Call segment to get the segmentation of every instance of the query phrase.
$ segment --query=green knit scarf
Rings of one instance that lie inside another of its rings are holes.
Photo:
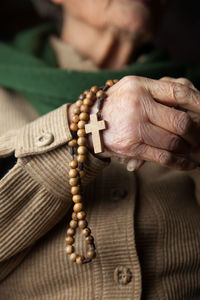
[[[158,79],[164,76],[179,77],[185,77],[189,79],[198,87],[200,87],[200,65],[195,64],[185,65],[171,61],[159,51],[154,51],[142,62],[133,63],[123,70],[117,71],[104,70],[88,72],[71,70],[62,70],[58,68],[55,55],[49,43],[49,36],[55,32],[52,25],[47,24],[18,34],[10,46],[0,42],[0,86],[4,87],[22,94],[29,103],[42,115],[60,106],[65,103],[72,103],[76,101],[79,94],[84,90],[94,85],[103,85],[107,79],[119,79],[127,75],[132,75],[143,76],[151,78]]]

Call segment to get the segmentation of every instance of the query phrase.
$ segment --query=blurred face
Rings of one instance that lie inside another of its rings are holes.
[[[70,13],[79,18],[83,21],[97,28],[102,29],[109,29],[115,31],[119,34],[120,32],[125,33],[132,35],[145,35],[147,36],[152,34],[159,23],[163,8],[164,8],[165,0],[52,0],[55,2],[60,3],[67,12]]]

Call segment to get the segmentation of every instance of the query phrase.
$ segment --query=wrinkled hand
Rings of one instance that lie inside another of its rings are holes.
[[[181,170],[187,170],[195,168],[197,165],[189,159],[189,154],[193,148],[200,145],[200,139],[199,128],[188,113],[180,110],[180,107],[196,113],[200,113],[200,93],[190,84],[168,78],[164,78],[160,80],[153,80],[141,77],[131,76],[126,76],[108,90],[108,99],[104,102],[103,113],[103,118],[107,121],[108,127],[103,133],[103,139],[106,151],[101,155],[108,157],[118,157],[126,162],[130,160],[135,163],[134,170],[142,165],[143,161],[150,161],[158,163],[161,165]]]

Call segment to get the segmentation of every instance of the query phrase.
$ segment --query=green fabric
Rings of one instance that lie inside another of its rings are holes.
[[[138,63],[134,63],[125,69],[118,71],[103,70],[90,72],[69,70],[62,70],[58,68],[55,55],[48,42],[48,38],[50,34],[55,33],[54,29],[52,25],[47,24],[18,34],[11,45],[0,43],[0,86],[13,90],[22,94],[40,114],[44,114],[56,108],[65,103],[71,103],[75,102],[79,94],[84,90],[94,85],[103,85],[107,79],[121,78],[127,75],[132,75],[143,76],[151,78],[158,79],[164,76],[179,77],[185,77],[191,80],[198,87],[200,87],[200,65],[195,64],[187,65],[170,61],[166,55],[159,51],[155,51],[149,55],[143,62]]]

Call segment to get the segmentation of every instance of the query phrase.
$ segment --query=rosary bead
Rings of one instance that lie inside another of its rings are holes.
[[[73,169],[77,168],[78,164],[79,163],[75,160],[71,160],[73,161],[70,161],[69,166]]]
[[[74,203],[78,203],[78,202],[82,201],[82,196],[78,194],[76,196],[75,194],[72,198],[72,199]]]
[[[69,180],[69,184],[72,186],[76,186],[77,185],[79,181],[79,177],[74,177],[76,178],[70,178]]]
[[[71,220],[69,224],[70,227],[74,229],[76,229],[78,226],[78,222],[74,220]]]
[[[88,223],[87,220],[79,220],[78,224],[79,228],[83,229],[87,227]]]
[[[78,123],[79,119],[79,116],[77,115],[73,115],[72,120],[74,123]]]
[[[75,115],[79,115],[80,113],[80,108],[79,107],[75,107],[73,108],[73,112]]]
[[[77,131],[78,130],[78,126],[77,123],[71,123],[70,128],[72,131]]]
[[[88,259],[92,259],[95,258],[96,254],[95,251],[90,249],[90,250],[87,251],[86,256]]]
[[[84,129],[85,127],[86,122],[82,120],[81,119],[78,123],[78,128],[80,129]]]
[[[85,97],[85,95],[81,94],[79,97],[80,100],[83,100]]]
[[[78,221],[77,215],[76,211],[75,213],[74,211],[72,214],[72,220],[77,221]],[[76,227],[78,227],[78,222],[76,223]],[[75,226],[75,223],[74,224]]]
[[[101,90],[100,90],[96,93],[96,97],[99,98],[106,98],[106,94]]]
[[[86,237],[90,235],[91,234],[91,230],[90,229],[86,227],[86,229],[85,227],[82,231],[82,234]]]
[[[77,150],[77,153],[81,155],[83,155],[87,153],[87,147],[85,146],[79,146]]]
[[[65,240],[67,241],[65,242],[69,245],[72,245],[74,242],[74,238],[71,236],[67,236]]]
[[[73,262],[77,261],[76,260],[77,255],[74,253],[73,252],[70,256],[70,260]]]
[[[65,249],[66,253],[69,254],[73,253],[74,251],[74,247],[72,245],[68,245]]]
[[[94,93],[91,91],[90,91],[86,94],[86,98],[92,100],[96,99],[95,98],[95,93]]]
[[[77,218],[80,220],[82,220],[86,218],[86,212],[85,211],[81,211],[77,213]]]
[[[74,186],[72,187],[71,188],[71,194],[75,195],[79,193],[80,193],[80,186]]]
[[[74,234],[75,236],[75,229],[74,228],[70,228],[70,226],[67,230],[67,235],[73,236]]]
[[[80,108],[81,112],[83,112],[88,113],[90,109],[89,108],[87,105],[82,105]]]
[[[86,129],[78,129],[77,134],[79,137],[84,137],[86,135],[85,130]]]
[[[88,114],[84,112],[81,112],[79,116],[79,119],[82,120],[87,121],[88,119]]]
[[[86,97],[87,94],[90,90],[88,90],[88,89],[84,91],[83,93]]]
[[[70,178],[74,178],[78,176],[77,175],[80,173],[75,169],[71,169],[69,172],[69,176]]]
[[[85,175],[85,171],[81,170],[79,172],[80,179],[81,178]]]
[[[68,146],[71,147],[76,147],[77,145],[77,140],[73,139],[72,140],[68,142]]]
[[[85,146],[87,143],[87,139],[84,137],[79,137],[77,141],[77,144],[80,146]]]
[[[76,261],[76,263],[80,265],[83,264],[84,257],[82,256],[77,256]]]
[[[94,242],[94,240],[93,236],[90,235],[86,237],[85,240],[87,244],[90,244]]]
[[[113,81],[115,85],[119,80],[117,79],[115,79]]]
[[[114,84],[113,80],[107,80],[106,82],[106,86],[109,86],[110,87],[114,85]]]
[[[91,91],[96,94],[99,90],[99,87],[98,86],[95,86],[91,87],[90,91]]]
[[[93,100],[86,98],[85,100],[84,98],[83,105],[92,106],[94,102],[93,101]]]
[[[80,163],[82,163],[86,161],[86,156],[84,155],[78,155],[77,157],[77,161]]]
[[[77,107],[82,107],[80,106],[84,103],[83,102],[82,100],[77,100],[75,104]]]
[[[83,205],[80,201],[79,203],[76,203],[73,208],[74,212],[78,212],[77,213],[81,211],[83,209]]]

